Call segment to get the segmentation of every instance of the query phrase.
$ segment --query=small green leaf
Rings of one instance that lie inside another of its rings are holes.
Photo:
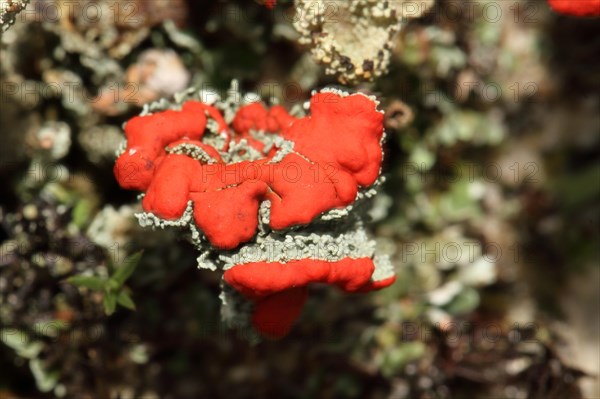
[[[120,288],[120,284],[116,281],[111,279],[109,280],[108,280],[106,284],[106,288],[109,290],[118,291]]]
[[[115,312],[117,301],[117,296],[115,292],[109,291],[107,293],[106,291],[103,300],[103,304],[105,313],[109,316]]]
[[[13,329],[0,329],[0,341],[9,347],[15,350],[20,357],[31,359],[36,358],[44,348],[42,342],[30,340],[29,336],[24,331]]]
[[[84,228],[90,221],[91,217],[92,207],[90,201],[85,199],[80,199],[72,210],[72,219],[75,224],[80,228]]]
[[[465,287],[462,291],[455,296],[444,308],[447,312],[453,315],[459,315],[468,313],[474,310],[478,306],[480,302],[480,298],[479,294],[477,290],[471,287]]]
[[[38,389],[43,392],[49,392],[55,387],[58,382],[60,375],[58,371],[54,370],[49,370],[46,368],[47,366],[42,360],[38,359],[32,359],[29,363],[30,369],[33,375]]]
[[[90,276],[77,275],[71,277],[67,279],[67,282],[76,286],[89,288],[89,289],[97,291],[102,290],[104,287],[105,281],[98,277]]]
[[[140,251],[126,258],[119,267],[117,267],[115,272],[111,279],[113,281],[117,282],[120,288],[124,283],[131,275],[134,271],[138,264],[141,258],[143,251]]]
[[[69,323],[63,320],[46,320],[42,321],[34,322],[33,327],[34,331],[39,335],[41,335],[54,338],[58,337],[61,331],[65,331],[69,327]]]
[[[129,295],[128,293],[123,290],[121,290],[117,296],[117,300],[118,304],[124,307],[132,310],[136,310],[136,307],[132,299]]]

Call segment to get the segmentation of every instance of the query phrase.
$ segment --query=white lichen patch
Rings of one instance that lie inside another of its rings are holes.
[[[388,255],[382,255],[376,254],[373,258],[375,269],[372,276],[371,275],[371,280],[375,281],[379,281],[387,279],[393,277],[395,273],[394,267]]]
[[[186,155],[192,158],[200,161],[207,164],[213,164],[217,162],[214,158],[209,155],[204,149],[192,143],[182,143],[177,145],[166,149],[167,152],[173,154],[179,154]]]
[[[283,235],[277,234],[270,234],[260,239],[255,243],[246,244],[239,250],[229,254],[223,253],[218,256],[223,265],[225,270],[237,265],[258,262],[273,262],[286,263],[293,260],[301,260],[308,259],[332,262],[339,261],[345,258],[370,258],[374,256],[375,246],[375,241],[369,239],[364,228],[361,223],[357,223],[350,229],[337,234],[331,233],[322,233],[310,232],[310,229]]]
[[[332,93],[337,95],[341,97],[347,97],[351,95],[350,93],[341,89],[333,87],[325,87],[318,92],[322,93]],[[317,92],[316,90],[312,90],[312,95],[315,95]]]
[[[116,150],[115,151],[115,155],[117,158],[123,154],[126,150],[127,144],[127,140],[121,140]]]
[[[360,80],[369,80],[382,74],[386,70],[389,63],[393,37],[398,31],[400,27],[399,21],[392,15],[392,11],[387,2],[376,0],[337,0],[331,1],[295,0],[297,14],[294,22],[294,26],[300,35],[299,43],[310,46],[313,59],[325,66],[326,73],[338,75],[342,83],[353,82]]]
[[[67,123],[63,122],[46,122],[37,132],[35,136],[34,151],[39,155],[52,160],[57,160],[66,156],[71,146],[71,129]]]
[[[199,269],[207,269],[212,271],[216,271],[217,269],[217,264],[210,259],[211,251],[203,251],[197,258],[197,265]]]
[[[221,292],[219,296],[221,303],[221,319],[224,324],[230,328],[234,328],[241,332],[248,341],[255,342],[259,341],[260,339],[259,335],[253,330],[248,328],[251,324],[251,317],[254,305],[234,289],[224,282],[221,282]]]
[[[422,16],[433,4],[433,0],[412,1],[408,0],[383,1],[379,0],[295,0],[296,14],[293,23],[295,28],[300,35],[299,42],[310,47],[313,58],[324,66],[326,74],[337,75],[341,83],[351,83],[363,80],[368,81],[387,72],[395,37],[402,26],[404,19]]]
[[[275,155],[271,159],[268,163],[273,164],[280,163],[283,159],[283,158],[291,153],[297,153],[293,151],[294,147],[294,143],[290,141],[284,139],[280,137],[279,140],[275,140],[273,143],[278,149]]]
[[[173,220],[167,220],[159,217],[149,212],[139,212],[134,215],[138,220],[140,226],[145,227],[159,228],[163,229],[167,227],[182,227],[190,225],[193,218],[193,201],[188,201],[186,209],[180,218]]]
[[[134,209],[128,205],[124,205],[117,209],[112,206],[108,205],[101,210],[93,219],[87,230],[87,235],[97,244],[105,248],[114,248],[115,244],[119,248],[124,248],[128,241],[128,236],[134,228],[135,222],[133,218],[134,214]]]
[[[271,202],[268,200],[261,202],[259,209],[259,215],[258,213],[259,221],[259,236],[266,236],[270,228],[269,226],[271,215]]]
[[[224,162],[228,164],[237,163],[244,161],[255,161],[264,158],[264,154],[260,151],[253,147],[248,143],[246,139],[242,139],[238,141],[230,143],[228,151],[224,153],[221,153]]]

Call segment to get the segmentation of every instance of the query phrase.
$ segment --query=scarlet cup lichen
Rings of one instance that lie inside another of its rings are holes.
[[[292,116],[281,106],[266,107],[256,100],[242,105],[229,99],[211,104],[201,101],[204,93],[191,91],[180,97],[181,107],[159,102],[146,107],[144,114],[130,120],[125,127],[127,142],[114,166],[115,175],[122,188],[144,191],[142,206],[145,212],[139,215],[141,224],[156,226],[189,226],[193,242],[204,252],[199,259],[200,267],[225,268],[224,281],[256,305],[252,321],[258,330],[270,336],[284,336],[299,313],[306,298],[306,286],[310,283],[325,283],[338,286],[348,292],[365,291],[381,288],[394,282],[393,271],[386,258],[375,256],[374,243],[367,238],[355,206],[373,193],[373,187],[378,181],[382,161],[383,117],[374,98],[359,93],[350,94],[331,89],[312,94],[309,116]],[[293,233],[292,246],[283,246],[266,255],[265,245],[290,242]],[[261,255],[252,259],[244,249],[257,248]],[[289,254],[290,249],[298,250],[301,254]],[[317,249],[308,254],[303,248]]]
[[[562,14],[580,17],[600,16],[600,0],[548,0],[551,7],[557,12]]]

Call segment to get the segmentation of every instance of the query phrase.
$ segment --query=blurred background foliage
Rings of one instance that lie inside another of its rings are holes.
[[[219,277],[195,267],[197,253],[177,232],[141,230],[132,214],[139,210],[134,194],[120,189],[112,176],[113,155],[122,138],[120,127],[146,103],[196,85],[225,92],[236,78],[242,88],[289,106],[309,99],[311,89],[339,83],[314,62],[291,25],[294,2],[281,0],[273,11],[251,0],[213,1],[80,0],[69,13],[67,1],[32,1],[2,36],[0,82],[2,91],[0,165],[0,397],[157,398],[161,397],[420,398],[598,398],[600,167],[600,19],[575,19],[552,13],[544,1],[476,1],[471,13],[461,1],[439,0],[427,15],[404,24],[394,41],[389,73],[379,79],[350,87],[377,95],[386,114],[385,184],[371,211],[371,231],[394,262],[399,280],[389,289],[363,296],[350,296],[317,286],[300,322],[289,336],[279,341],[249,342],[249,332],[230,330],[220,324]],[[140,260],[129,257],[143,249]]]

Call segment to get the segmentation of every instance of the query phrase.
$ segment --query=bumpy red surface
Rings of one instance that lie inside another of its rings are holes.
[[[600,16],[600,0],[548,0],[551,7],[557,12],[562,14],[583,17],[596,16]]]
[[[127,148],[115,163],[114,172],[120,186],[146,192],[142,203],[144,210],[167,220],[174,220],[182,216],[190,199],[194,202],[194,219],[213,246],[223,249],[232,249],[251,239],[256,232],[258,224],[258,207],[263,200],[271,200],[270,226],[277,230],[308,223],[322,213],[335,208],[343,208],[354,201],[359,188],[371,186],[378,177],[382,158],[380,142],[383,134],[383,117],[372,100],[362,95],[342,96],[329,92],[315,94],[311,100],[311,115],[298,119],[289,115],[282,106],[274,106],[268,110],[257,102],[240,108],[232,123],[233,133],[217,109],[197,101],[187,101],[179,112],[170,110],[133,118],[126,125]],[[245,139],[258,150],[263,150],[264,144],[250,137],[249,130],[254,129],[280,135],[294,143],[294,151],[288,154],[279,162],[270,163],[274,149],[261,160],[225,164],[216,149],[201,141],[207,124],[207,115],[218,123],[219,131],[227,139],[223,151],[230,142]],[[183,143],[203,149],[216,162],[208,164],[185,155],[169,154],[164,150]]]
[[[363,292],[387,287],[395,281],[395,277],[391,277],[384,280],[376,281],[370,280],[374,270],[373,260],[369,258],[361,258],[355,259],[345,258],[334,262],[320,260],[306,259],[291,261],[285,264],[276,262],[256,262],[233,266],[224,273],[224,280],[247,298],[255,302],[255,308],[252,319],[255,328],[265,335],[277,338],[287,335],[293,324],[301,312],[307,296],[307,285],[314,283],[323,283],[336,286],[347,292]]]
[[[146,192],[142,204],[144,210],[166,220],[176,220],[182,216],[189,201],[193,201],[193,219],[213,246],[220,249],[233,249],[253,239],[258,229],[259,205],[266,200],[271,202],[270,227],[277,230],[310,223],[322,213],[335,208],[343,208],[355,200],[358,190],[372,185],[379,176],[382,158],[383,115],[377,111],[374,101],[362,95],[343,96],[329,91],[313,95],[310,105],[311,114],[301,119],[291,116],[281,105],[267,109],[260,103],[247,104],[239,109],[229,127],[218,109],[197,101],[187,101],[179,111],[170,110],[133,118],[126,126],[127,147],[115,164],[114,173],[122,187]],[[371,258],[352,259],[347,258],[336,261],[307,259],[292,261],[286,264],[261,262],[237,265],[224,272],[224,280],[256,304],[252,319],[257,330],[270,337],[281,337],[286,335],[301,312],[307,297],[307,285],[314,283],[323,283],[337,286],[347,292],[363,292],[385,287],[393,283],[395,277],[377,281],[370,280],[375,267]],[[243,139],[265,156],[261,159],[227,164],[221,154],[233,143]],[[264,150],[265,144],[252,135],[251,130],[280,135],[295,144],[293,150],[276,161],[272,159],[278,149]],[[209,117],[218,127],[218,133],[225,139],[222,148],[216,148],[203,141]],[[188,156],[167,151],[183,146],[204,152],[210,158],[203,161]]]

